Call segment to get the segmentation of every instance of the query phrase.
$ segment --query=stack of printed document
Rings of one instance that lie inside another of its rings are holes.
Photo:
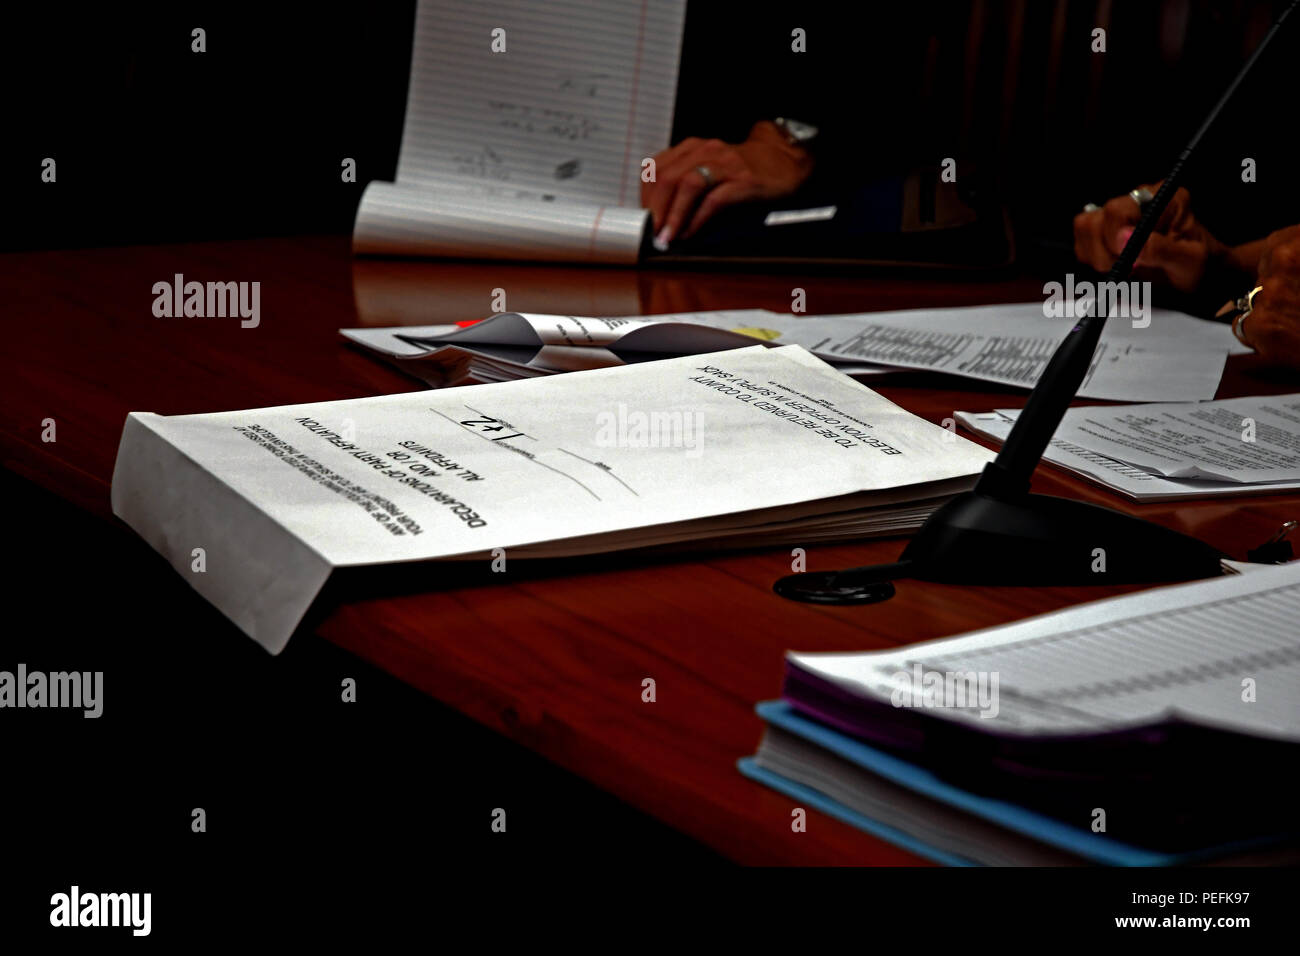
[[[1247,397],[1195,404],[1160,404],[1072,408],[1067,411],[1044,456],[1047,461],[1138,501],[1160,501],[1187,497],[1236,496],[1300,491],[1300,394]],[[986,413],[956,412],[956,420],[973,431],[999,442],[1007,437],[1020,411],[1015,409],[1001,409]]]
[[[172,563],[195,589],[273,653],[282,649],[334,567],[440,559],[482,560],[572,556],[623,549],[712,545],[729,547],[798,543],[909,533],[950,496],[971,486],[991,452],[907,412],[795,346],[751,348],[508,383],[241,411],[168,417],[142,412],[127,417],[111,487],[114,511]]]
[[[453,325],[342,329],[341,334],[434,386],[508,380],[751,345],[756,340],[772,345],[797,344],[854,378],[866,379],[892,371],[938,372],[1025,389],[1033,387],[1074,320],[1045,317],[1042,302],[993,306],[833,315],[810,315],[753,309],[606,318],[510,313]],[[1109,322],[1078,394],[1082,397],[1118,401],[1202,401],[1214,398],[1227,356],[1240,349],[1227,326],[1166,310],[1152,310],[1138,327],[1120,318]]]
[[[1244,787],[1221,769],[1229,765],[1288,767],[1300,750],[1300,561],[1203,582],[1149,590],[974,633],[882,652],[788,654],[783,699],[758,705],[768,729],[757,754],[740,762],[741,772],[810,805],[926,857],[952,865],[1023,865],[1082,863],[1164,865],[1230,858],[1237,861],[1297,857],[1293,791],[1279,786]]]

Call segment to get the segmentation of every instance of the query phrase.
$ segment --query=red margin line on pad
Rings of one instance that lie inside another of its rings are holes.
[[[626,182],[631,143],[631,138],[633,134],[639,85],[639,76],[642,59],[648,0],[642,0],[636,53],[629,105],[627,133],[625,139],[625,149],[622,167],[620,185],[619,205],[625,205]]]
[[[589,247],[589,258],[593,257],[598,233],[599,224],[606,207],[602,205],[598,209],[591,228]]]

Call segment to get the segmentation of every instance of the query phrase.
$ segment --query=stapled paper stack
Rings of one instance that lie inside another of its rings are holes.
[[[113,508],[227,616],[273,652],[280,650],[335,567],[437,559],[475,559],[502,548],[513,558],[562,556],[701,543],[733,546],[828,540],[908,533],[952,495],[969,487],[992,453],[890,403],[797,347],[751,348],[515,382],[333,402],[176,417],[134,412],[126,421],[113,480]],[[191,574],[194,548],[204,548],[206,572]]]

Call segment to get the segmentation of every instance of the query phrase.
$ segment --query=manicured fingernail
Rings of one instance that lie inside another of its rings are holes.
[[[670,242],[672,238],[672,232],[670,227],[664,226],[655,237],[653,241],[654,248],[659,251],[667,251]]]
[[[1128,241],[1134,230],[1133,227],[1125,227],[1119,231],[1119,240],[1121,247],[1127,244]]]

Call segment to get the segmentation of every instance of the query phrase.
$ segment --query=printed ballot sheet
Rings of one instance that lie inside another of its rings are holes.
[[[799,325],[797,343],[827,360],[854,361],[940,372],[1025,388],[1034,387],[1059,343],[1074,325],[1075,320],[1045,317],[1042,302],[936,310],[917,310],[809,317]],[[1116,401],[1200,401],[1214,398],[1232,342],[1229,327],[1167,310],[1152,309],[1147,326],[1135,327],[1130,321],[1118,318],[1108,321],[1078,396]]]
[[[1152,590],[1089,604],[1005,626],[892,651],[857,654],[790,654],[792,664],[867,698],[892,700],[897,692],[937,675],[940,685],[951,675],[984,675],[988,685],[996,674],[998,691],[996,711],[978,705],[937,707],[927,711],[937,717],[971,724],[988,732],[1034,734],[1092,733],[1163,720],[1177,720],[1283,740],[1300,741],[1300,628],[1300,561],[1239,575]],[[1255,696],[1243,701],[1242,680],[1255,680]]]
[[[1300,481],[1300,393],[1280,396],[1254,396],[1195,405],[1171,404],[1079,409],[1065,419],[1055,434],[1060,438],[1164,477],[1200,479],[1247,484]]]
[[[417,12],[406,117],[396,183],[370,183],[362,199],[354,233],[354,251],[366,253],[633,263],[638,258],[647,214],[639,206],[641,161],[668,147],[685,5],[684,0],[548,0],[543,4],[530,0],[421,0]]]
[[[752,309],[606,318],[511,313],[494,316],[466,328],[341,330],[346,337],[391,357],[411,358],[421,346],[430,351],[447,344],[472,349],[495,345],[559,349],[553,361],[540,363],[554,370],[617,364],[619,352],[679,354],[741,346],[754,339],[775,345],[796,344],[854,376],[882,374],[891,369],[928,370],[1026,388],[1032,388],[1073,321],[1044,317],[1041,302],[982,307],[812,316]],[[1171,311],[1153,309],[1149,323],[1138,329],[1120,318],[1108,324],[1079,394],[1083,397],[1121,401],[1198,401],[1214,398],[1233,340],[1228,326]],[[599,361],[571,349],[603,348]],[[689,327],[704,326],[724,337],[705,336]]]
[[[515,382],[315,404],[174,417],[133,412],[125,425],[113,481],[114,511],[173,563],[200,592],[267,648],[279,651],[333,567],[480,555],[505,547],[514,556],[549,556],[671,544],[702,539],[788,540],[790,535],[851,536],[911,530],[945,497],[967,487],[992,454],[908,413],[798,348],[753,348]],[[206,573],[190,574],[194,547],[206,550]]]
[[[1045,460],[1138,501],[1155,501],[1202,497],[1225,497],[1284,493],[1300,490],[1300,474],[1291,480],[1272,480],[1260,483],[1199,478],[1166,477],[1094,450],[1090,447],[1063,439],[1059,430],[1044,453]],[[1000,443],[1006,439],[1020,413],[1020,409],[999,409],[985,413],[957,411],[955,419],[966,428]],[[1096,409],[1077,407],[1067,410],[1063,424],[1072,425],[1094,413]],[[1215,402],[1194,407],[1209,408],[1223,403]],[[1300,428],[1293,432],[1300,437]]]

